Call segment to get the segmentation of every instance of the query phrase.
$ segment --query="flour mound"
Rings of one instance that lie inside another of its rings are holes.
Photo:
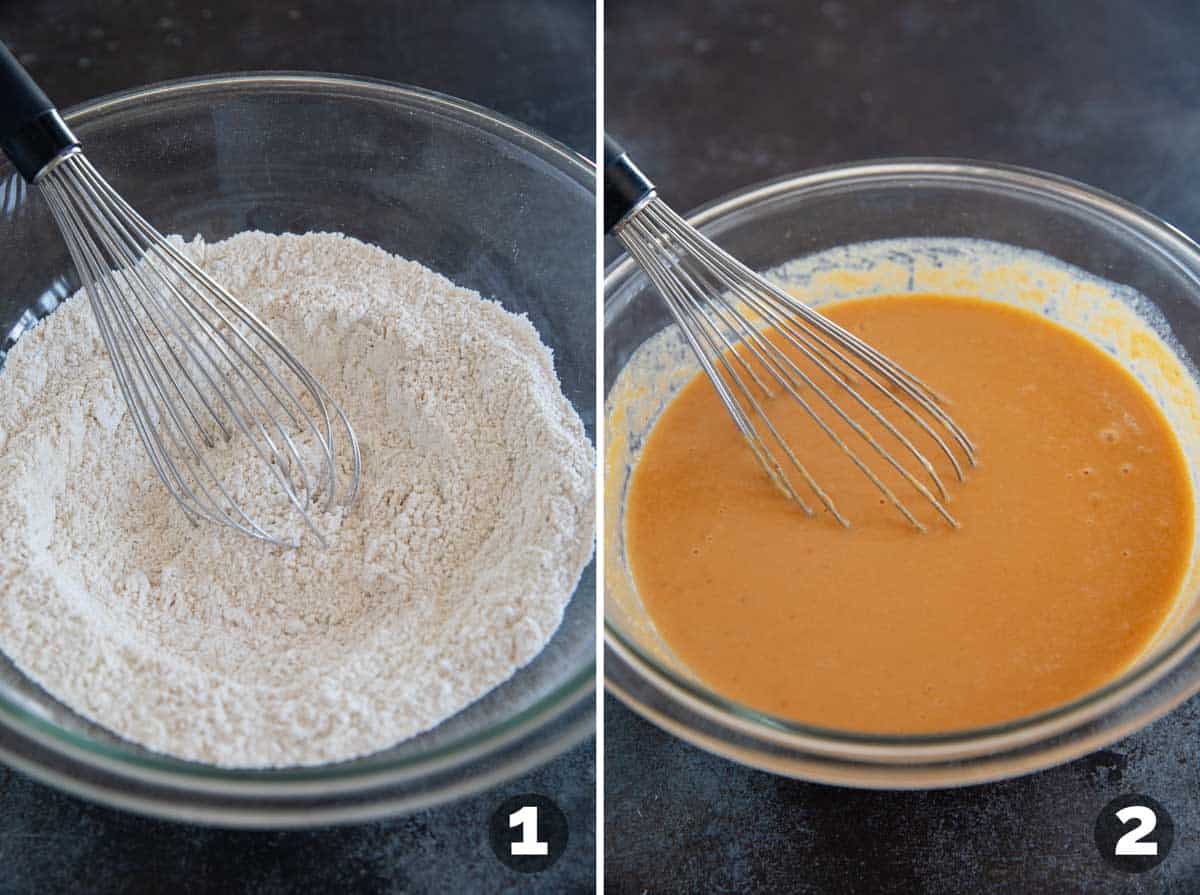
[[[421,266],[339,234],[273,236],[249,231],[215,245],[196,240],[183,249],[251,308],[295,350],[348,414],[362,445],[363,476],[359,500],[321,521],[332,547],[277,548],[212,523],[193,526],[158,481],[120,397],[87,301],[78,294],[18,341],[0,378],[0,618],[0,648],[29,676],[78,712],[130,740],[182,758],[231,767],[311,765],[353,758],[387,747],[429,729],[487,693],[536,656],[554,633],[593,548],[593,453],[579,418],[561,392],[549,352],[530,323]]]

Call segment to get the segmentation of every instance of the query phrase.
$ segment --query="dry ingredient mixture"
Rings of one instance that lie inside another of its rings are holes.
[[[490,691],[539,653],[556,629],[593,547],[593,453],[580,419],[560,390],[549,352],[530,323],[423,267],[339,234],[277,236],[248,232],[211,246],[195,240],[186,251],[291,345],[347,412],[362,443],[364,470],[359,501],[330,521],[332,547],[275,548],[216,525],[192,526],[158,481],[126,412],[86,300],[78,295],[19,340],[0,377],[0,612],[0,647],[22,670],[68,706],[130,740],[179,757],[226,766],[309,765],[347,759],[381,749],[430,728]]]

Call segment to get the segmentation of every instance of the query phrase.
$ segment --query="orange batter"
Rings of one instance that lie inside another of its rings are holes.
[[[691,669],[714,690],[765,712],[816,725],[864,732],[909,733],[957,730],[1015,719],[1077,697],[1116,676],[1136,657],[1166,617],[1188,568],[1194,534],[1189,473],[1173,432],[1146,392],[1116,361],[1073,332],[1028,312],[992,302],[935,296],[859,299],[828,307],[827,314],[900,362],[949,399],[951,412],[979,447],[980,465],[958,486],[940,460],[962,530],[952,531],[900,483],[895,488],[929,525],[929,534],[917,534],[810,424],[787,396],[768,401],[769,413],[855,526],[845,531],[827,514],[806,518],[770,484],[702,375],[690,383],[657,420],[632,476],[626,510],[626,542],[638,593],[664,639]]]

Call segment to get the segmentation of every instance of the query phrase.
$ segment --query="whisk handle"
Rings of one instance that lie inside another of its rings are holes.
[[[604,139],[604,233],[609,233],[641,203],[655,192],[655,186],[632,161],[621,145],[606,133]]]
[[[46,165],[68,149],[78,145],[78,141],[62,120],[53,104],[7,47],[0,41],[0,147],[23,177],[30,183],[34,182]]]

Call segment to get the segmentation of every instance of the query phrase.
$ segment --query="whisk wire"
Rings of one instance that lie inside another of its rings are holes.
[[[723,323],[738,332],[742,340],[741,344],[768,370],[779,385],[799,404],[806,414],[834,443],[910,522],[923,530],[924,526],[861,458],[825,421],[798,390],[795,382],[781,366],[781,362],[789,364],[798,376],[826,400],[827,396],[815,388],[812,380],[787,357],[772,349],[758,332],[749,329],[743,318],[720,297],[714,305],[726,312],[720,315]],[[848,419],[835,404],[835,411],[881,453],[886,454],[854,421]],[[840,523],[849,528],[849,522],[830,501],[827,506]],[[794,454],[788,442],[780,436],[776,436],[784,450],[794,459]],[[737,354],[736,348],[730,344],[729,349]],[[922,487],[914,482],[915,487]]]
[[[941,438],[922,417],[879,382],[850,356],[840,354],[817,334],[810,335],[760,297],[763,291],[820,332],[828,334],[856,354],[862,353],[870,364],[902,381],[896,384],[911,398],[949,427],[968,454],[973,456],[974,447],[951,419],[923,393],[930,391],[923,383],[871,347],[763,278],[695,232],[673,210],[661,203],[652,203],[646,210],[648,216],[665,229],[679,233],[681,242],[690,252],[724,276],[731,290],[842,388],[893,437],[899,441],[928,474],[944,500],[948,495],[933,466],[911,442],[852,386],[845,374],[838,376],[829,366],[832,358],[868,383],[935,441],[951,463],[960,482],[965,477],[958,459]],[[779,356],[794,370],[799,371],[792,359],[771,346],[767,351]],[[718,289],[708,293],[717,301],[728,302],[727,293]]]
[[[212,520],[273,543],[293,545],[247,514],[210,463],[205,449],[239,435],[246,439],[318,542],[325,543],[309,512],[319,499],[322,511],[355,500],[361,472],[361,450],[346,415],[300,361],[291,354],[266,325],[152,227],[75,151],[60,159],[38,180],[82,278],[103,340],[111,356],[117,383],[157,474],[189,516]],[[342,432],[350,466],[348,485],[339,489],[340,464],[335,428]],[[294,436],[306,433],[317,453],[319,470],[311,467]]]
[[[861,441],[954,528],[959,524],[944,503],[950,496],[936,468],[917,444],[865,396],[859,384],[885,399],[947,458],[958,481],[965,480],[964,466],[941,432],[945,431],[971,467],[977,463],[973,443],[942,407],[943,399],[907,370],[802,302],[767,281],[702,236],[653,194],[622,219],[614,233],[665,299],[682,332],[729,413],[772,480],[809,514],[813,511],[798,495],[773,451],[779,450],[834,518],[848,527],[849,522],[812,476],[754,396],[750,382],[769,400],[777,389],[787,394],[904,518],[921,532],[926,526],[814,405],[814,400]],[[865,425],[869,421],[897,444],[929,481],[932,489]],[[856,419],[814,376],[826,376],[867,418]],[[777,333],[779,344],[767,333]],[[782,348],[794,349],[795,358]]]
[[[805,512],[811,515],[812,511],[799,495],[794,492],[782,471],[765,450],[758,435],[748,417],[729,393],[724,382],[717,374],[710,361],[707,353],[692,330],[686,328],[683,333],[698,360],[721,399],[730,409],[731,418],[750,446],[757,460],[771,480],[791,495]],[[676,306],[678,285],[672,282],[669,274],[652,252],[646,251],[642,245],[629,249],[660,292],[673,314],[679,313]]]
[[[733,327],[741,338],[741,344],[759,359],[779,386],[796,401],[808,417],[876,487],[885,497],[908,521],[919,529],[924,531],[924,526],[860,456],[826,421],[800,392],[782,367],[783,363],[790,364],[798,376],[848,424],[885,458],[892,459],[865,430],[845,414],[825,392],[817,388],[813,380],[788,358],[755,333],[752,337],[748,326],[737,310],[718,294],[715,301],[706,304],[692,295],[692,311],[705,317],[709,327],[718,332],[722,329],[712,321],[709,309],[723,306],[726,313],[722,317],[733,321]],[[800,465],[790,445],[778,432],[758,403],[754,401],[754,408],[761,416],[778,443],[795,465]],[[849,522],[830,498],[825,504],[830,511],[843,526],[849,527]],[[730,351],[736,354],[740,353],[722,333],[722,339]],[[679,276],[689,283],[693,281],[685,269],[680,269]],[[922,486],[908,477],[911,483],[920,490]],[[908,471],[899,468],[902,476]]]
[[[60,196],[48,189],[47,196],[53,195],[51,206],[61,218],[68,247],[85,283],[101,335],[109,352],[119,386],[132,411],[131,416],[159,475],[175,493],[175,486],[190,494],[190,486],[183,480],[177,467],[169,461],[169,454],[162,441],[159,428],[148,423],[154,418],[146,399],[152,389],[161,391],[161,386],[145,366],[139,366],[137,376],[132,372],[118,331],[126,324],[113,325],[109,308],[116,300],[112,290],[109,268],[98,258],[99,248],[79,237],[83,231],[72,206],[63,204]],[[208,518],[209,513],[182,499],[180,504],[189,514],[198,513]],[[125,332],[125,336],[136,352],[139,343]],[[177,438],[173,430],[167,430],[172,440]],[[104,292],[107,302],[98,297],[100,292]]]
[[[103,256],[98,245],[79,236],[85,232],[72,204],[59,204],[66,223],[78,225],[79,230],[69,230],[68,245],[74,246],[73,257],[90,286],[88,294],[117,375],[118,383],[131,407],[133,419],[161,478],[179,499],[179,503],[189,514],[224,523],[253,536],[269,538],[268,533],[242,512],[193,441],[189,428],[182,423],[172,402],[167,398],[160,367],[146,356],[154,346],[136,336],[135,328],[141,328],[140,321],[121,311],[125,302],[124,291],[115,281],[126,272],[117,272]],[[171,452],[160,435],[164,428],[177,451],[187,450],[220,492],[224,500],[220,503],[214,498],[203,477],[192,475],[185,477],[178,464],[171,460]],[[242,517],[245,525],[238,523],[223,508],[229,506]],[[203,492],[207,506],[195,492],[196,486]],[[164,427],[163,412],[173,424]]]
[[[798,400],[802,400],[798,392],[799,382],[815,392],[830,409],[916,490],[926,497],[948,522],[956,524],[941,502],[947,495],[944,485],[932,465],[910,440],[858,392],[849,381],[831,367],[820,352],[813,350],[806,341],[795,337],[794,329],[787,320],[761,304],[739,283],[738,291],[780,334],[808,360],[827,375],[890,435],[897,440],[926,472],[939,492],[941,498],[936,498],[863,426],[853,418],[790,357],[776,348],[756,333],[752,337],[743,333],[744,342],[752,345],[781,387]],[[860,457],[816,415],[810,412],[817,424],[872,481],[902,513],[908,514],[893,493],[885,487]],[[718,295],[715,300],[729,309],[734,320],[739,318],[724,295]]]
[[[808,515],[813,515],[813,510],[794,488],[786,474],[749,416],[730,392],[726,383],[717,372],[716,364],[725,369],[729,382],[742,396],[775,440],[783,449],[801,477],[827,509],[846,525],[829,496],[819,485],[781,437],[742,380],[730,366],[728,356],[711,345],[711,337],[701,329],[684,326],[682,331],[725,406],[752,449],[754,455],[771,480],[779,487]],[[651,250],[642,245],[631,243],[630,250],[667,301],[672,313],[679,319],[685,319],[686,292],[673,276],[670,268]]]
[[[224,325],[225,329],[217,328],[180,295],[174,283],[161,274],[164,285],[169,287],[210,334],[237,352],[238,346],[229,343],[224,332],[232,332],[242,344],[270,374],[278,386],[286,390],[297,406],[302,407],[287,384],[254,346],[246,340],[221,309],[210,300],[201,286],[213,291],[229,309],[238,315],[242,323],[252,325],[260,330],[260,334],[273,350],[282,352],[286,350],[262,323],[192,262],[168,242],[110,187],[100,181],[95,186],[103,189],[118,210],[148,233],[145,249],[148,262],[161,261],[171,270],[178,282],[189,288]],[[287,402],[277,402],[295,423],[299,423]],[[315,433],[321,430],[309,417],[306,421]],[[333,449],[332,439],[328,437],[329,459],[332,464]],[[302,366],[296,365],[293,370],[310,379]],[[264,385],[268,385],[255,366],[250,367]],[[181,275],[181,271],[172,268],[173,264],[180,266],[191,278]],[[326,425],[330,422],[326,408],[324,408]],[[239,355],[239,359],[245,361],[246,357]]]

